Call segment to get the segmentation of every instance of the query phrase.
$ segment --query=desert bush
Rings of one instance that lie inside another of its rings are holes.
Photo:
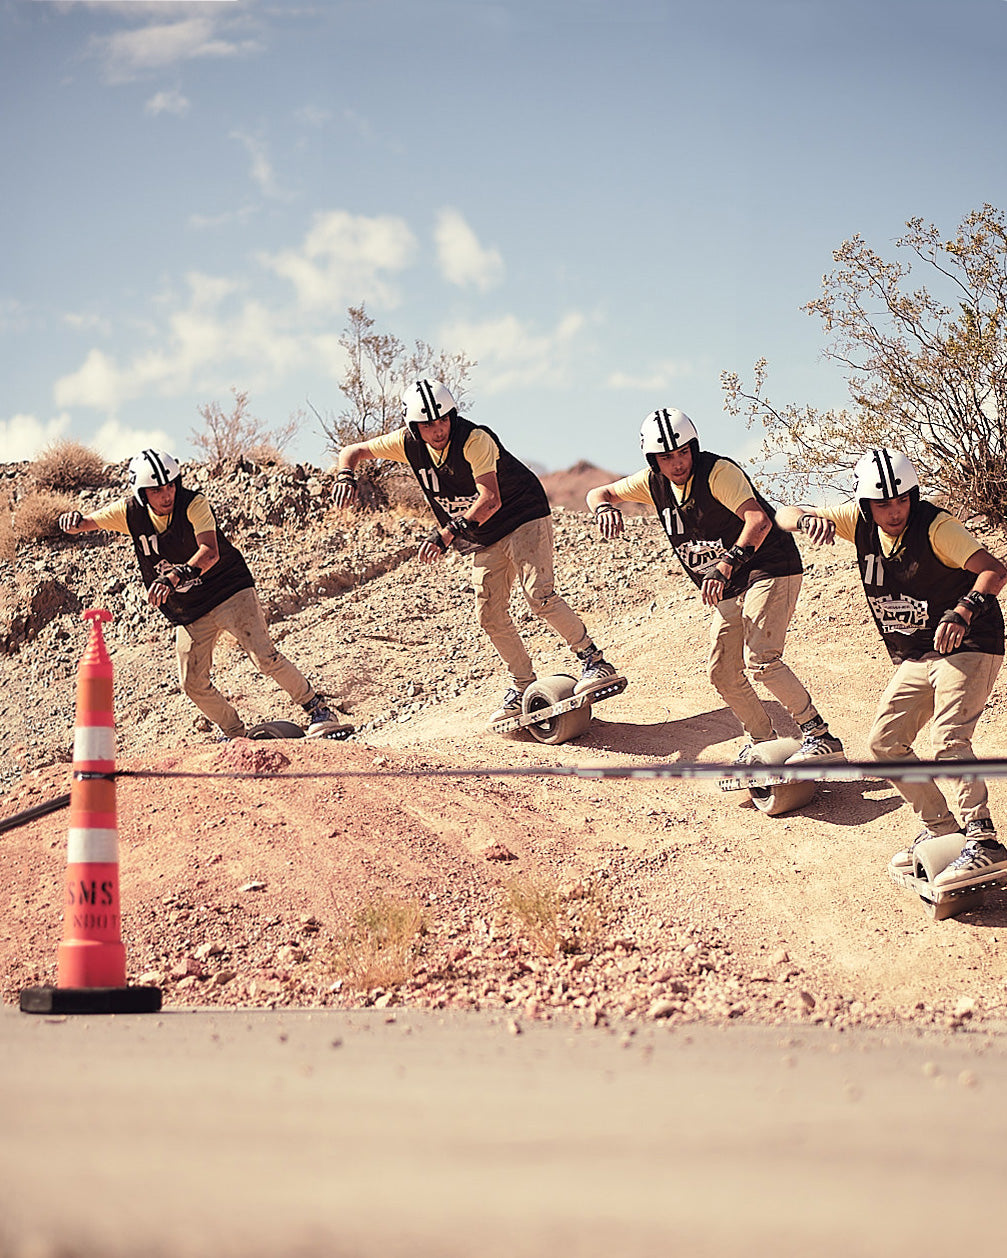
[[[75,508],[75,500],[69,495],[37,490],[28,494],[18,503],[13,516],[12,527],[15,539],[19,541],[34,541],[49,540],[64,536],[58,526],[58,516]]]
[[[727,411],[761,421],[767,434],[763,449],[769,493],[803,502],[831,489],[851,493],[851,469],[864,450],[885,445],[904,452],[914,463],[922,485],[962,515],[982,514],[995,524],[1007,522],[1007,238],[1005,214],[988,204],[966,215],[950,240],[919,218],[908,220],[906,233],[895,243],[909,261],[888,262],[855,235],[832,254],[838,268],[823,278],[821,296],[804,308],[820,318],[830,340],[823,354],[843,371],[854,408],[826,410],[792,403],[776,408],[765,397],[766,360],[756,362],[753,385],[745,388],[735,372],[721,373]],[[918,282],[913,267],[927,274],[931,289]]]
[[[72,492],[87,487],[103,486],[108,483],[104,461],[98,453],[79,442],[67,440],[57,440],[46,446],[33,463],[31,469],[32,480],[40,490],[64,491]]]
[[[17,540],[14,530],[13,519],[13,514],[10,495],[0,502],[0,560],[12,561],[15,557]]]
[[[348,366],[339,386],[348,403],[338,414],[322,413],[308,403],[321,427],[328,448],[336,455],[344,446],[365,441],[402,426],[401,395],[407,386],[423,376],[439,380],[450,390],[460,411],[469,408],[466,387],[471,368],[477,364],[463,353],[438,351],[424,341],[417,341],[411,350],[394,335],[375,331],[375,322],[362,305],[348,308],[349,321],[339,342],[347,355]],[[357,469],[358,504],[366,510],[380,510],[403,500],[402,465],[385,460],[363,462]]]
[[[274,445],[268,442],[264,442],[247,447],[245,451],[245,457],[252,462],[260,466],[275,468],[289,466],[289,462],[279,449]]]
[[[189,432],[193,445],[205,452],[207,464],[216,465],[248,458],[259,463],[253,451],[269,451],[278,458],[300,430],[305,416],[299,411],[291,415],[285,424],[270,429],[263,421],[249,413],[249,393],[231,389],[235,400],[233,409],[228,414],[218,402],[212,401],[197,408],[204,421],[204,429]]]
[[[578,883],[564,891],[546,881],[525,876],[514,880],[507,887],[506,906],[518,920],[523,933],[532,947],[544,955],[572,954],[596,949],[602,941],[610,910],[597,888],[590,884]]]
[[[418,942],[427,929],[423,912],[418,901],[396,901],[379,894],[354,913],[349,933],[337,946],[333,955],[333,968],[354,988],[364,991],[398,986],[414,974]]]

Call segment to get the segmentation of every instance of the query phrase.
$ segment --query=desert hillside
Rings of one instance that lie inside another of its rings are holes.
[[[888,857],[914,834],[913,817],[883,779],[825,786],[801,812],[773,818],[707,782],[536,775],[532,770],[733,759],[740,730],[704,677],[708,615],[679,571],[653,516],[631,518],[620,541],[603,543],[586,514],[556,509],[557,584],[631,682],[625,694],[599,705],[587,735],[553,749],[522,735],[499,738],[483,728],[505,685],[499,662],[475,626],[467,566],[458,556],[425,568],[413,558],[428,521],[404,515],[365,517],[329,506],[329,477],[316,470],[243,467],[215,476],[187,467],[188,483],[204,483],[223,525],[247,556],[280,648],[354,719],[359,733],[347,742],[218,743],[176,684],[171,626],[145,604],[127,539],[101,536],[24,545],[0,564],[1,819],[67,791],[76,669],[86,638],[80,610],[105,605],[115,617],[106,634],[115,668],[120,832],[126,946],[131,977],[161,984],[168,1004],[343,1005],[504,1008],[517,1019],[560,1017],[614,1025],[647,1018],[1007,1027],[1007,897],[993,897],[982,911],[937,924],[884,876]],[[806,576],[786,655],[857,759],[890,666],[869,620],[849,550],[805,550]],[[6,909],[0,929],[2,998],[55,975],[67,812],[58,812],[0,835]],[[217,682],[248,720],[302,715],[227,642],[218,650]],[[568,650],[515,601],[515,613],[542,674],[574,670]],[[980,754],[1002,754],[1005,742],[1002,679],[976,733]],[[365,914],[406,934],[401,957],[365,938]],[[26,493],[26,466],[0,467],[0,492]],[[1004,817],[1005,788],[993,783],[994,813]],[[85,507],[118,493],[112,488],[84,495]],[[1003,536],[984,540],[1002,556]]]

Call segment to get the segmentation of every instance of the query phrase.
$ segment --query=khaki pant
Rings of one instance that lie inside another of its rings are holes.
[[[901,663],[881,698],[869,738],[869,753],[877,760],[917,760],[910,746],[920,731],[932,717],[930,734],[933,760],[965,760],[974,758],[971,739],[1003,661],[1003,656],[961,651],[953,655]],[[948,834],[958,829],[958,820],[951,812],[944,794],[932,779],[924,782],[894,781],[895,788],[911,806],[922,824],[934,834]],[[983,781],[956,781],[952,783],[962,827],[970,820],[989,817],[987,788]]]
[[[214,648],[222,631],[230,632],[261,673],[271,678],[288,693],[296,703],[303,705],[313,697],[315,691],[299,670],[276,649],[269,635],[262,608],[254,588],[247,588],[236,593],[205,615],[188,625],[176,627],[176,650],[178,658],[180,682],[184,691],[197,707],[229,737],[240,737],[246,730],[236,710],[215,687],[210,679]]]
[[[575,651],[581,651],[590,644],[591,638],[583,622],[554,590],[552,520],[548,517],[523,524],[505,537],[473,555],[473,577],[478,621],[508,669],[514,685],[523,690],[535,679],[534,667],[509,613],[511,589],[517,579],[530,611],[544,620]]]
[[[781,658],[788,628],[802,583],[802,576],[798,574],[758,580],[742,595],[720,602],[715,609],[711,626],[708,671],[710,681],[740,721],[751,741],[762,741],[774,737],[772,720],[745,673],[758,681],[785,707],[797,724],[805,723],[817,714],[808,691]]]

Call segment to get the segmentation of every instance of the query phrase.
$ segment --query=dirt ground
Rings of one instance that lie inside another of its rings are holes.
[[[456,557],[429,569],[412,558],[428,522],[396,514],[369,520],[327,506],[325,477],[309,474],[311,508],[256,521],[238,508],[273,491],[241,472],[210,491],[251,566],[281,649],[358,724],[351,740],[217,743],[176,683],[170,628],[140,600],[131,552],[123,539],[24,545],[0,569],[2,818],[68,791],[76,666],[86,641],[81,606],[108,605],[116,618],[106,635],[115,667],[118,752],[118,798],[124,929],[130,980],[158,983],[169,1006],[384,1007],[503,1010],[516,1020],[565,1019],[590,1025],[727,1021],[1007,1029],[1007,895],[991,896],[984,910],[936,924],[884,875],[889,856],[916,833],[912,814],[886,780],[831,784],[800,812],[769,818],[741,792],[722,794],[713,783],[682,780],[604,780],[493,771],[733,760],[741,731],[704,676],[709,615],[681,574],[653,518],[632,518],[619,542],[601,542],[585,514],[557,510],[557,584],[631,683],[624,694],[598,705],[588,734],[554,749],[523,735],[496,737],[483,728],[506,683],[498,661],[475,625],[466,561]],[[785,654],[854,758],[862,758],[875,704],[891,667],[869,619],[849,547],[804,551],[807,574]],[[13,1003],[23,987],[55,980],[68,813],[62,811],[0,835],[0,994]],[[302,715],[225,641],[215,677],[248,721]],[[515,602],[515,612],[541,674],[575,670],[568,649]],[[976,733],[978,755],[1003,755],[1005,692],[1002,677]],[[375,931],[406,933],[398,956],[374,942]],[[994,816],[1005,817],[1004,783],[991,783]],[[1000,556],[1007,540],[983,539]],[[779,710],[778,733],[795,732]]]

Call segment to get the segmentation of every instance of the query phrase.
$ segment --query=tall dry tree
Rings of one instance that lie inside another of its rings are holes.
[[[829,410],[791,403],[777,409],[764,394],[769,366],[763,357],[755,363],[753,385],[747,390],[736,372],[721,373],[727,411],[764,426],[761,480],[776,495],[799,499],[832,488],[850,493],[850,471],[863,450],[881,445],[900,449],[914,461],[922,484],[964,517],[980,515],[999,525],[1007,522],[1007,228],[1003,213],[987,203],[965,217],[950,240],[920,218],[910,219],[895,248],[905,251],[905,261],[886,261],[856,234],[832,254],[837,268],[823,278],[822,295],[803,308],[820,317],[829,340],[824,355],[844,371],[853,407]],[[931,287],[917,282],[921,270]]]
[[[461,352],[449,353],[418,340],[410,350],[396,335],[375,331],[375,322],[361,305],[348,307],[348,322],[339,341],[347,356],[347,366],[339,387],[347,402],[338,414],[322,414],[308,402],[320,424],[329,449],[336,455],[344,446],[371,439],[402,426],[400,395],[415,380],[425,376],[442,381],[453,394],[460,410],[471,409],[466,385],[474,362]],[[385,507],[389,501],[389,481],[401,475],[401,467],[386,460],[363,464],[358,473],[359,499],[363,507]]]

